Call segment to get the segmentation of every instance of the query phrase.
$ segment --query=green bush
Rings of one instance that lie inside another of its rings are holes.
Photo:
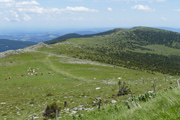
[[[43,114],[44,120],[51,118],[50,119],[57,117],[56,116],[56,110],[58,110],[58,114],[61,108],[60,105],[59,105],[55,102],[50,103],[52,104],[47,105],[47,106],[44,113]]]
[[[145,102],[152,98],[154,98],[156,94],[153,92],[146,92],[146,93],[141,95],[138,97],[139,101],[144,101]]]

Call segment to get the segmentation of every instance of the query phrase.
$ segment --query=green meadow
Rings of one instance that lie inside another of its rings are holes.
[[[59,119],[70,119],[73,117],[69,117],[72,110],[77,107],[81,105],[85,108],[97,109],[97,106],[93,106],[93,102],[95,98],[100,97],[103,101],[101,106],[107,106],[111,105],[111,101],[114,100],[119,101],[127,98],[131,96],[130,94],[123,96],[117,96],[118,90],[118,78],[121,77],[121,81],[125,81],[128,87],[132,90],[134,95],[138,95],[153,90],[153,84],[156,84],[156,90],[160,92],[167,88],[171,86],[176,86],[176,82],[177,76],[163,75],[165,74],[157,73],[153,74],[142,71],[134,70],[93,61],[80,59],[71,57],[66,54],[55,54],[62,51],[58,51],[59,45],[56,52],[54,45],[52,45],[53,48],[48,48],[44,47],[40,49],[35,52],[28,52],[17,55],[10,55],[6,57],[0,59],[1,76],[0,77],[0,92],[1,90],[0,99],[1,104],[0,107],[1,114],[0,119],[13,119],[11,120],[19,119],[31,119],[33,115],[37,119],[43,119],[42,115],[47,105],[54,101],[61,105],[61,110],[59,114]],[[34,69],[37,75],[27,75],[34,72],[28,70],[30,69]],[[79,115],[84,110],[80,110],[74,115]],[[68,106],[64,108],[64,101],[67,101]],[[12,78],[8,79],[10,75]],[[52,74],[48,74],[49,71]],[[99,87],[101,89],[95,89]],[[39,74],[43,73],[43,75]]]
[[[143,37],[148,39],[147,41],[137,38],[142,35],[143,28],[129,30],[120,30],[110,34],[85,38],[75,38],[66,40],[55,44],[47,45],[41,43],[33,47],[25,48],[25,52],[17,54],[13,53],[0,58],[0,120],[32,120],[32,116],[34,116],[36,120],[42,120],[47,105],[54,103],[58,104],[60,108],[58,119],[69,120],[77,119],[92,120],[150,120],[179,119],[179,104],[180,92],[178,87],[177,89],[177,81],[179,78],[179,57],[180,53],[178,47],[170,43],[166,39],[165,44],[168,45],[159,44],[163,41],[155,41],[155,43],[150,43],[152,38],[146,37],[150,34],[156,36],[160,30],[155,30],[148,28],[143,30],[145,31],[150,30],[150,32],[143,33]],[[118,96],[119,87],[118,85],[118,81],[125,82],[126,86],[133,92],[126,95]],[[138,100],[139,96],[143,95],[149,91],[154,91],[154,85],[155,87],[156,95],[147,101],[146,102]],[[161,31],[165,35],[174,37],[177,34]],[[134,101],[128,102],[132,95],[135,96]],[[100,98],[101,99],[100,110],[98,104]],[[135,107],[128,108],[127,103]]]

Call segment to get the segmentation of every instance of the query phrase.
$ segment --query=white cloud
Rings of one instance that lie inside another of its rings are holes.
[[[77,13],[77,14],[93,12],[97,12],[99,11],[95,9],[91,9],[86,7],[81,6],[79,7],[74,7],[68,6],[65,8],[55,8],[57,7],[49,8],[41,7],[39,3],[37,1],[33,0],[26,0],[17,2],[14,0],[0,0],[0,8],[5,8],[4,11],[1,11],[0,14],[2,13],[5,20],[8,21],[28,21],[32,19],[32,14],[42,14],[42,16],[53,16],[61,14],[66,14],[64,15],[71,14]],[[79,20],[81,19],[76,19]]]
[[[84,7],[72,7],[68,6],[64,9],[61,9],[67,11],[81,12],[97,12],[99,11],[95,9],[91,9]]]
[[[44,9],[45,8],[38,7],[34,7],[32,8],[18,8],[17,10],[18,12],[29,13],[39,13],[39,14],[43,13]]]
[[[34,6],[39,5],[39,3],[33,0],[34,1],[28,1],[16,2],[12,0],[7,0],[7,2],[3,1],[5,2],[0,2],[0,8],[12,8],[17,9],[15,8],[27,7],[25,8],[30,7]]]
[[[146,5],[145,6],[143,5],[136,5],[132,7],[132,9],[146,11],[151,11],[152,12],[156,10],[154,9],[153,9]]]
[[[11,11],[7,11],[5,17],[3,18],[7,21],[12,22],[27,21],[31,20],[31,17],[28,15],[24,13],[20,13],[17,11],[9,10]]]
[[[82,2],[84,0],[70,0],[68,1],[78,2]]]
[[[98,10],[86,8],[87,7],[71,7],[69,6],[64,9],[54,8],[45,8],[39,7],[35,6],[37,7],[27,8],[20,8],[16,9],[20,12],[31,13],[36,13],[40,14],[47,13],[52,13],[57,14],[70,12],[69,13],[79,12],[77,13],[84,12],[82,13],[87,12],[98,12]]]
[[[0,3],[3,3],[14,2],[14,0],[0,0]]]
[[[31,20],[31,17],[26,14],[18,14],[15,12],[13,10],[11,16],[5,17],[4,19],[9,22],[16,22],[23,21],[27,21]]]
[[[180,9],[174,9],[174,11],[179,12],[180,12]]]
[[[107,8],[108,11],[112,11],[112,8],[108,7],[110,8]]]
[[[20,20],[21,19],[15,18],[11,18],[5,17],[4,19],[9,22],[19,22]]]
[[[5,17],[4,19],[9,22],[11,21],[9,18]]]
[[[166,2],[166,0],[148,0],[148,2]]]
[[[19,15],[16,11],[10,10],[8,14],[7,13],[7,17],[5,17],[6,22],[7,21],[10,21],[15,22],[20,21],[19,16]]]
[[[27,13],[31,13],[42,14],[46,13],[59,14],[63,11],[62,10],[57,8],[48,8],[38,7],[35,7],[31,8],[22,8],[16,9],[20,12]]]
[[[35,1],[29,1],[31,2],[25,1],[21,2],[16,3],[16,4],[25,5],[39,5],[39,3]]]
[[[13,17],[18,18],[19,16],[17,13],[17,12],[11,10],[10,12]]]
[[[161,20],[166,21],[167,21],[167,18],[163,17],[161,17]]]
[[[150,3],[155,2],[166,2],[166,0],[108,0],[111,1],[124,2],[128,2],[126,3],[133,2],[137,3],[140,2],[152,2]]]
[[[68,21],[73,21],[71,20],[76,21],[81,21],[85,18],[81,17],[70,17],[66,18],[61,18],[61,20]]]
[[[24,14],[23,20],[26,21],[27,21],[31,20],[31,17],[26,14]]]

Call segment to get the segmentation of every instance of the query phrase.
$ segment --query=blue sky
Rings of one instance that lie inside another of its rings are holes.
[[[114,28],[123,27],[143,26],[156,27],[167,27],[180,28],[180,0],[0,0],[0,29],[53,29],[76,28],[97,28],[116,27]]]

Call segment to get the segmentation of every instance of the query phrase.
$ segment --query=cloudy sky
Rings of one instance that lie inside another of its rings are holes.
[[[0,29],[10,28],[35,29],[40,28],[44,29],[62,28],[60,29],[67,28],[87,28],[124,27],[142,26],[157,27],[169,27],[180,28],[180,0],[0,0]]]

